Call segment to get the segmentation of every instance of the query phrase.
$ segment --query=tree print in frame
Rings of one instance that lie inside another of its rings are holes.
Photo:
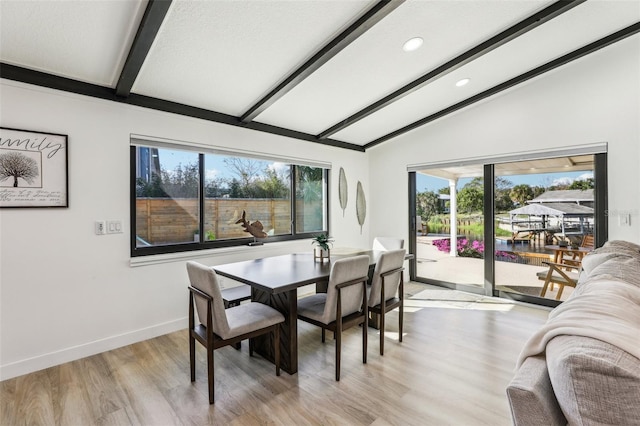
[[[0,127],[0,207],[4,208],[37,207],[68,207],[68,136],[64,135],[39,132]]]

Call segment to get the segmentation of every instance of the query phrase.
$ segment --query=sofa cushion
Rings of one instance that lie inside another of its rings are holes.
[[[552,386],[561,409],[570,425],[640,425],[640,360],[613,345],[589,337],[562,335],[550,340],[546,348],[546,361]]]
[[[513,420],[514,426],[531,426],[567,424],[555,397],[549,377],[544,354],[526,358],[507,388],[507,392]]]

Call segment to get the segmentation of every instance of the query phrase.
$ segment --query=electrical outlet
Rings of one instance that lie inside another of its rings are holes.
[[[96,221],[95,224],[95,231],[96,235],[103,235],[107,233],[105,221]]]

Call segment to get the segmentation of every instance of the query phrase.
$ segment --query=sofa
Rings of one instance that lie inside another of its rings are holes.
[[[625,241],[610,241],[584,257],[576,289],[567,300],[550,312],[547,322],[526,342],[517,361],[515,375],[507,387],[507,394],[513,421],[516,426],[563,425],[640,425],[640,245]]]

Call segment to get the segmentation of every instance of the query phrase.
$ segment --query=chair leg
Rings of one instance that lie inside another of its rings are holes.
[[[321,332],[322,337],[321,339],[322,343],[325,343],[325,329],[323,328],[322,327]]]
[[[341,349],[341,343],[342,331],[341,329],[337,329],[335,333],[336,339],[335,356],[336,372],[336,381],[340,381],[340,371]]]
[[[190,368],[191,382],[195,382],[195,341],[194,337],[190,334],[189,336],[189,340],[190,362]]]
[[[368,319],[366,314],[365,316],[364,323],[362,324],[363,340],[363,363],[367,364],[367,348],[368,330],[367,321]]]
[[[380,329],[380,355],[384,355],[384,340],[385,320],[385,316],[386,316],[384,312],[383,312],[379,315],[380,321],[379,319]]]
[[[403,306],[401,303],[399,311],[399,342],[402,342],[403,336]]]
[[[276,366],[276,375],[280,377],[280,326],[279,324],[275,326],[274,331],[274,359]]]
[[[207,354],[208,376],[209,398],[210,405],[214,403],[214,351],[213,347],[207,347]]]
[[[253,356],[254,348],[254,342],[253,338],[250,338],[249,341],[249,355],[252,356]]]
[[[544,297],[546,293],[550,283],[549,276],[545,281],[543,287],[541,291],[540,297]]]
[[[558,292],[556,298],[556,300],[560,300],[565,286],[562,284],[558,284],[559,287]]]

